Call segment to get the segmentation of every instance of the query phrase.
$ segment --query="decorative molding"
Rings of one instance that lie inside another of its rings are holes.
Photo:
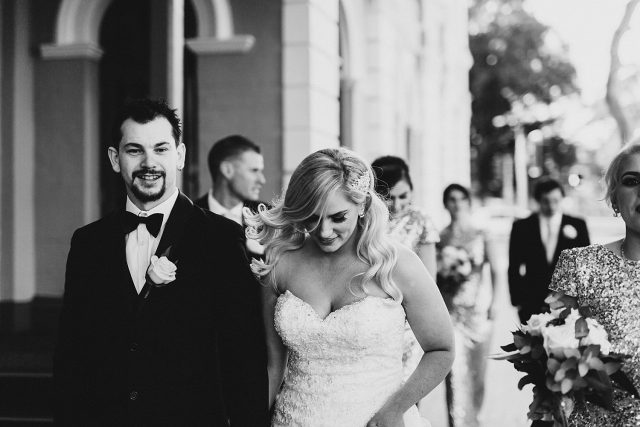
[[[99,44],[99,29],[103,16],[112,0],[62,0],[57,15],[55,33],[55,43],[62,45],[66,44],[85,43]],[[205,38],[214,37],[225,39],[234,37],[233,15],[230,0],[190,0],[196,12],[198,38]]]
[[[255,37],[251,35],[236,35],[232,37],[222,39],[214,37],[201,38],[203,37],[190,39],[185,42],[188,48],[198,55],[209,54],[247,53],[251,50],[255,43]]]
[[[198,34],[198,38],[207,38],[211,37],[224,38],[228,38],[233,36],[234,30],[230,0],[190,0],[196,11]]]
[[[40,46],[40,51],[43,59],[48,59],[52,60],[59,59],[92,59],[97,60],[101,58],[103,54],[103,50],[98,46],[92,43],[71,43],[69,44],[44,44]]]

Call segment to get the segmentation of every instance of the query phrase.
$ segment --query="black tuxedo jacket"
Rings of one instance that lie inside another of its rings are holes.
[[[117,212],[75,231],[67,263],[64,300],[54,361],[55,413],[57,425],[100,426],[268,426],[268,385],[266,369],[266,351],[259,299],[259,285],[251,274],[243,247],[241,228],[233,222],[194,206],[188,198],[180,194],[167,222],[156,254],[164,254],[168,249],[168,258],[177,265],[176,280],[161,288],[152,288],[145,299],[146,288],[137,294],[127,266],[125,250],[125,235],[121,224],[124,211]]]
[[[510,237],[508,277],[511,301],[514,306],[518,306],[521,321],[527,321],[531,314],[542,312],[545,307],[544,300],[549,293],[548,289],[553,271],[562,250],[589,245],[589,236],[585,221],[581,219],[567,215],[562,216],[556,249],[551,264],[547,261],[545,248],[541,238],[538,214],[533,214],[529,217],[514,221]]]
[[[196,205],[206,210],[209,210],[208,199],[208,193],[202,196],[194,201]],[[257,211],[260,204],[267,204],[260,201],[244,201],[244,207],[248,207],[252,211]],[[245,245],[245,250],[246,250],[249,261],[253,258],[260,259],[264,259],[264,253],[259,254],[252,251]]]

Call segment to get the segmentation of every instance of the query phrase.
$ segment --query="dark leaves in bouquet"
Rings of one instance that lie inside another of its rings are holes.
[[[518,349],[514,343],[509,343],[509,344],[501,346],[501,349],[506,352],[512,352],[517,350]]]
[[[633,395],[636,399],[640,399],[640,395],[638,391],[632,382],[626,374],[622,370],[618,370],[610,375],[611,380],[617,384],[621,389]]]
[[[593,314],[591,308],[587,306],[581,306],[578,308],[579,314],[583,317],[593,317]]]
[[[596,393],[589,393],[585,394],[585,399],[590,402],[607,409],[612,409],[613,401],[613,387],[609,376],[604,371],[590,370],[588,374],[584,378],[587,383]]]

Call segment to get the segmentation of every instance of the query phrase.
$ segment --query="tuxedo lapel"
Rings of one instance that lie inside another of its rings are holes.
[[[554,253],[553,260],[554,264],[557,261],[562,250],[568,248],[568,244],[567,239],[563,232],[564,227],[568,224],[567,219],[568,219],[566,215],[562,215],[559,231],[558,229],[558,235],[556,247]]]
[[[537,257],[544,261],[545,264],[547,264],[546,255],[546,249],[542,240],[541,235],[540,223],[540,219],[538,214],[531,215],[531,224],[530,229],[532,233],[531,238],[532,243],[535,245]]]
[[[190,199],[181,193],[180,193],[170,213],[155,254],[158,256],[165,255],[167,251],[167,249],[171,247],[170,253],[168,257],[171,261],[175,259],[174,246],[183,234],[186,224],[192,212],[193,204]]]

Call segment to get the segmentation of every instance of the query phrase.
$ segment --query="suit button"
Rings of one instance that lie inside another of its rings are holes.
[[[132,391],[129,396],[130,400],[135,401],[138,397],[138,392],[136,391]]]
[[[131,352],[134,352],[138,350],[138,344],[134,342],[134,343],[131,344],[130,349]]]

